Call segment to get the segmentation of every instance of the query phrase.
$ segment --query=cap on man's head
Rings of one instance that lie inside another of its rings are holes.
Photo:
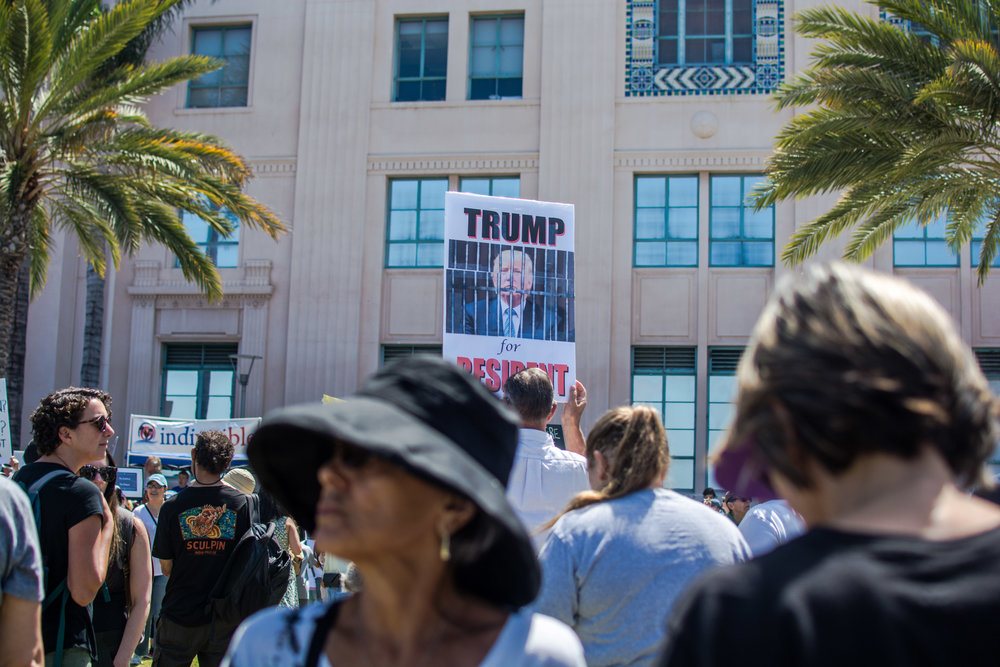
[[[749,502],[751,499],[741,495],[731,490],[726,493],[723,502],[727,503],[730,502],[734,502],[744,500]]]
[[[160,473],[155,473],[150,475],[146,482],[147,487],[150,483],[155,483],[163,487],[167,487],[167,481],[164,475]]]

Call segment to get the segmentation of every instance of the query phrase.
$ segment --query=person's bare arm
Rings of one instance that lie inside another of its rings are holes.
[[[101,499],[104,511],[103,526],[101,517],[91,515],[68,530],[68,551],[72,556],[69,560],[67,575],[67,587],[74,602],[81,606],[86,606],[93,601],[105,579],[108,563],[109,550],[113,533],[113,523],[114,519],[102,494]]]
[[[0,667],[40,667],[44,662],[41,628],[41,603],[21,598],[8,594],[4,594],[0,608],[0,635],[3,639],[3,649],[0,653]]]
[[[129,580],[131,603],[125,628],[117,653],[113,661],[114,667],[127,667],[136,648],[141,639],[150,607],[151,598],[152,568],[149,539],[146,529],[141,520],[133,519],[135,534],[129,557]]]
[[[164,576],[169,577],[171,573],[172,569],[172,559],[164,559],[160,558],[159,561],[161,566],[161,570]]]
[[[291,517],[286,517],[286,529],[288,537],[289,550],[292,555],[302,555],[302,546],[299,538],[297,525]]]
[[[587,404],[587,393],[583,384],[578,380],[570,387],[568,400],[564,405],[561,417],[561,422],[566,449],[581,455],[585,455],[586,445],[585,437],[580,424],[582,414]]]

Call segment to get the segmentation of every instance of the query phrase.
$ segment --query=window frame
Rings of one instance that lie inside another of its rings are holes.
[[[675,267],[690,268],[699,266],[699,251],[701,230],[700,187],[700,177],[698,173],[690,174],[633,174],[633,268],[664,267]],[[639,206],[639,183],[640,179],[663,179],[665,188],[664,207]],[[670,238],[670,213],[672,209],[686,210],[693,208],[695,212],[695,236]],[[654,210],[663,209],[663,238],[639,237],[639,229],[638,218],[640,210]],[[695,183],[695,206],[670,206],[670,183],[671,179],[693,179]],[[658,243],[664,243],[664,260],[663,264],[639,263],[638,254],[639,243]],[[671,243],[688,244],[693,243],[695,248],[694,263],[671,263],[669,250]]]
[[[256,26],[254,21],[250,19],[233,18],[219,23],[194,22],[187,24],[188,34],[188,54],[193,55],[206,55],[224,60],[225,49],[224,44],[225,31],[235,29],[249,29],[250,33],[249,42],[249,50],[245,84],[240,86],[224,86],[230,88],[244,87],[246,91],[246,97],[243,105],[191,106],[191,89],[210,89],[214,88],[219,90],[218,99],[221,103],[221,91],[223,87],[221,78],[224,68],[214,71],[220,76],[220,82],[218,86],[201,85],[197,83],[200,77],[188,81],[184,89],[184,110],[213,110],[228,109],[237,110],[250,108],[253,76],[254,44],[256,33]],[[222,55],[200,54],[195,52],[195,33],[209,30],[218,30],[222,32]]]
[[[240,264],[239,244],[240,240],[240,229],[239,218],[229,210],[209,204],[215,211],[225,211],[226,216],[235,224],[233,234],[228,238],[223,239],[217,231],[205,222],[208,235],[208,239],[204,241],[195,239],[191,232],[187,221],[190,216],[202,220],[199,216],[180,209],[179,214],[186,231],[199,248],[213,263],[217,269],[224,269],[239,268]],[[224,247],[236,247],[236,259],[234,264],[223,266],[218,265],[218,250]],[[174,268],[180,268],[180,263],[175,255],[173,264]]]
[[[167,375],[169,371],[198,371],[198,380],[195,397],[195,419],[206,419],[209,399],[213,396],[209,393],[210,387],[210,373],[214,371],[229,371],[232,375],[231,391],[229,395],[230,405],[230,419],[235,416],[236,399],[237,374],[231,362],[225,364],[220,361],[216,363],[205,363],[206,353],[211,348],[218,354],[225,354],[228,362],[228,354],[238,354],[238,343],[226,342],[164,342],[162,348],[160,384],[160,414],[166,416],[167,386]],[[170,347],[191,349],[200,348],[201,360],[200,364],[169,362],[169,351]]]
[[[520,175],[513,176],[459,176],[458,181],[458,191],[468,193],[477,193],[474,191],[466,189],[465,182],[471,180],[485,180],[489,182],[489,192],[480,194],[486,194],[490,196],[510,196],[508,195],[498,195],[494,194],[495,187],[498,181],[517,181],[518,187],[518,193],[514,198],[520,198]]]
[[[664,488],[671,488],[680,492],[695,492],[697,450],[697,408],[698,388],[697,359],[698,351],[697,346],[687,345],[636,345],[631,347],[630,381],[630,405],[650,405],[652,401],[636,401],[635,392],[635,378],[641,376],[663,378],[658,410],[664,426],[668,433],[668,445],[670,441],[669,432],[690,431],[691,455],[678,455],[671,451],[671,466],[676,462],[690,463],[690,486],[669,486],[670,471],[664,481]],[[689,377],[693,380],[692,391],[692,399],[688,401],[667,401],[667,376],[682,377]],[[690,405],[692,416],[692,428],[673,428],[668,424],[667,405]],[[662,368],[637,370],[637,351],[663,351],[664,361]],[[679,365],[671,366],[669,356],[671,350],[679,354],[691,354],[691,362],[683,366]]]
[[[767,208],[771,216],[769,237],[748,237],[745,232],[746,214],[750,206],[747,202],[747,197],[750,191],[746,186],[746,178],[760,178],[764,175],[757,173],[709,173],[708,211],[709,243],[708,253],[709,257],[709,266],[715,268],[774,268],[775,262],[776,240],[775,236],[776,212],[773,204]],[[713,197],[716,178],[725,178],[728,177],[739,177],[742,197],[741,203],[738,207],[739,213],[739,237],[715,237],[715,213],[717,209],[726,209],[737,208],[733,206],[717,206],[713,204]],[[718,263],[713,258],[713,248],[716,243],[740,243],[740,255],[738,263]],[[771,245],[770,262],[766,263],[747,263],[745,257],[745,247],[747,243],[759,243],[767,241]]]
[[[971,267],[974,271],[978,268],[980,251],[985,238],[985,228],[991,221],[989,218],[981,220],[974,230],[970,239],[969,247]],[[998,252],[991,262],[990,267],[993,268],[1000,267],[1000,252]]]
[[[420,240],[420,230],[421,212],[426,211],[440,211],[443,218],[444,212],[444,201],[441,201],[441,209],[421,208],[421,194],[424,183],[428,181],[445,181],[445,193],[450,188],[450,178],[446,176],[402,176],[388,178],[386,204],[385,248],[384,263],[385,268],[398,269],[396,268],[409,269],[415,268],[424,269],[442,269],[444,265],[444,243],[443,220],[441,238]],[[414,245],[418,254],[421,245],[430,245],[435,243],[440,244],[442,249],[442,258],[439,264],[393,264],[390,260],[392,246]],[[392,193],[393,183],[415,181],[417,184],[416,209],[392,209]],[[412,211],[416,211],[416,223],[414,231],[414,238],[392,240],[392,212],[397,211]]]
[[[523,99],[524,57],[524,25],[525,17],[523,12],[515,14],[470,15],[468,48],[469,52],[467,86],[466,96],[468,100],[487,100],[494,101],[504,99]],[[477,21],[496,21],[495,40],[492,45],[494,53],[494,76],[489,77],[477,76],[473,75],[473,49],[477,47],[490,46],[475,44],[476,26]],[[519,74],[515,76],[502,76],[500,61],[502,49],[514,46],[519,46],[521,51]],[[520,19],[521,23],[520,41],[519,45],[505,45],[501,43],[502,20]],[[473,89],[474,81],[480,80],[485,81],[494,80],[494,94],[487,97],[473,97]],[[500,82],[505,79],[510,80],[516,79],[520,81],[521,95],[499,95]]]
[[[392,102],[397,103],[434,102],[446,101],[447,96],[447,52],[450,33],[449,16],[429,16],[397,17],[395,22],[394,39],[394,64]],[[415,77],[400,77],[400,67],[402,54],[400,48],[400,30],[404,23],[422,23],[421,36],[419,75]],[[427,76],[425,72],[426,68],[427,38],[427,26],[429,22],[442,22],[445,26],[445,73],[441,76]],[[420,82],[420,94],[417,99],[399,100],[399,86],[401,82]],[[424,98],[424,84],[428,82],[439,82],[443,84],[441,97],[430,99]]]
[[[941,236],[928,236],[928,229],[931,225],[941,223],[947,226],[947,213],[942,213],[933,220],[923,224],[914,219],[905,226],[897,228],[893,233],[892,258],[894,268],[947,268],[951,269],[959,267],[959,253],[954,252],[947,244],[944,234],[947,232],[943,230]],[[922,243],[924,263],[900,263],[897,259],[897,246],[898,242],[907,243]],[[949,263],[928,262],[928,243],[944,243],[944,245],[952,255],[954,261]],[[918,225],[921,229],[921,236],[898,237],[900,231],[914,227]],[[976,259],[974,266],[979,264]],[[971,241],[970,248],[974,245]]]
[[[719,486],[713,475],[712,467],[710,460],[713,454],[713,434],[720,438],[725,432],[725,428],[712,428],[712,406],[729,406],[730,411],[735,410],[737,388],[734,383],[732,398],[726,402],[712,400],[712,393],[713,378],[728,377],[736,378],[739,361],[746,350],[745,346],[722,345],[720,346],[709,346],[706,351],[708,362],[707,366],[705,404],[706,404],[705,421],[705,455],[706,459],[705,474],[705,487],[719,488]],[[717,355],[731,353],[739,352],[736,361],[718,359]]]
[[[420,355],[435,355],[439,357],[443,355],[443,348],[442,344],[431,344],[383,343],[380,347],[380,351],[379,368],[383,367],[388,362],[404,358],[409,358]],[[390,352],[389,356],[386,352]]]
[[[725,66],[743,66],[752,65],[756,59],[756,1],[749,0],[750,33],[735,33],[733,3],[741,0],[724,0],[723,33],[697,33],[689,37],[687,33],[687,22],[688,0],[668,0],[676,3],[676,31],[670,36],[664,36],[662,21],[664,12],[661,8],[666,0],[658,0],[656,10],[656,30],[654,63],[660,67],[702,67]],[[689,60],[687,56],[687,41],[693,39],[722,39],[724,43],[724,56],[722,61],[697,60]],[[745,60],[734,60],[734,43],[735,39],[748,39],[750,48],[749,58]],[[675,58],[669,62],[660,58],[663,41],[676,41]],[[706,6],[705,14],[709,13]],[[707,6],[708,0],[703,0]]]

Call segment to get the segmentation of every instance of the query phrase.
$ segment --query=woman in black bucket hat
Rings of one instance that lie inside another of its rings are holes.
[[[416,357],[386,367],[366,382],[356,394],[338,403],[290,407],[267,415],[248,446],[248,457],[261,483],[315,538],[318,549],[356,562],[364,582],[364,591],[345,601],[293,610],[266,610],[249,619],[236,634],[224,665],[461,665],[493,667],[512,665],[584,665],[582,648],[571,630],[554,619],[520,610],[536,596],[541,576],[529,538],[503,494],[516,449],[517,421],[482,386],[452,364],[432,357]]]

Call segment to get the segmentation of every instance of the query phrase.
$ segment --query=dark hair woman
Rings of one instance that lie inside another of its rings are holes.
[[[601,417],[587,436],[585,450],[592,490],[577,495],[556,521],[539,555],[543,570],[543,586],[535,608],[572,626],[582,641],[588,665],[649,665],[662,649],[667,616],[676,598],[693,579],[710,567],[738,562],[750,556],[747,547],[734,524],[702,504],[662,487],[669,465],[669,451],[665,431],[657,412],[648,406],[627,406],[613,409]]]
[[[1000,605],[1000,507],[967,494],[998,442],[997,404],[970,348],[960,339],[950,315],[929,295],[900,279],[848,265],[815,265],[786,278],[763,311],[739,365],[735,418],[727,433],[715,475],[728,488],[755,495],[752,485],[771,486],[801,515],[810,530],[801,537],[696,585],[672,620],[664,665],[693,666],[750,664],[830,666],[839,665],[994,665],[997,660],[994,642]]]
[[[98,652],[96,666],[101,667],[124,667],[128,665],[142,636],[150,606],[152,579],[152,566],[149,537],[145,527],[132,513],[120,505],[116,485],[117,466],[110,452],[103,459],[82,467],[78,475],[90,480],[100,489],[116,519],[114,527],[105,586],[93,602],[93,625],[97,641]]]
[[[287,408],[267,416],[249,444],[248,457],[262,485],[315,537],[317,549],[355,562],[364,579],[363,591],[344,601],[292,610],[266,610],[248,620],[236,633],[225,664],[246,667],[280,664],[313,665],[442,665],[498,667],[510,665],[584,665],[579,641],[563,623],[521,609],[536,596],[540,574],[530,539],[503,495],[516,447],[517,423],[498,402],[466,373],[439,358],[419,357],[388,366],[365,383],[356,395],[338,403]]]

